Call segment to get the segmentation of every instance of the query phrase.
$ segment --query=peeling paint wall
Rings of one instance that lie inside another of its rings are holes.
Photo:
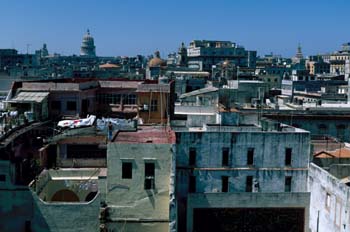
[[[0,161],[0,174],[5,173],[7,178],[5,185],[0,181],[0,232],[22,232],[26,231],[26,226],[33,231],[38,232],[55,231],[59,232],[63,231],[67,232],[72,231],[88,231],[95,232],[99,230],[100,197],[99,193],[91,202],[77,203],[48,203],[44,202],[26,186],[13,185],[11,181],[12,169],[9,165],[10,161]]]
[[[311,193],[310,210],[310,232],[317,232],[317,223],[319,228],[318,232],[341,232],[350,231],[350,208],[349,204],[350,200],[350,191],[349,187],[342,183],[336,178],[323,169],[312,163],[310,163],[309,178],[308,188]]]
[[[310,137],[309,133],[305,131],[293,132],[230,132],[225,130],[220,132],[177,132],[176,159],[177,165],[176,180],[178,207],[178,225],[181,231],[185,229],[187,204],[190,203],[188,198],[189,190],[190,176],[195,176],[196,193],[217,193],[222,191],[222,176],[228,176],[228,192],[246,192],[247,176],[253,176],[255,183],[258,183],[258,187],[253,189],[253,191],[264,193],[280,193],[285,192],[285,176],[291,176],[291,192],[307,192],[307,182],[309,161],[310,145]],[[292,158],[291,165],[286,166],[285,161],[286,148],[292,148]],[[254,148],[253,165],[247,165],[247,154],[249,148]],[[223,147],[229,150],[228,165],[222,166]],[[190,157],[190,149],[195,149],[196,157],[194,166],[189,165]],[[287,195],[283,201],[286,201],[294,195]],[[227,201],[222,198],[222,201]],[[265,197],[261,195],[262,199]]]
[[[169,231],[169,216],[170,186],[171,166],[173,159],[172,144],[130,144],[110,143],[108,146],[107,163],[108,167],[107,174],[107,204],[109,208],[109,216],[112,221],[108,226],[109,229],[117,229],[119,225],[125,224],[126,231],[143,231],[152,228],[148,231],[164,231],[165,226]],[[144,190],[145,174],[145,163],[152,162],[155,164],[155,188],[150,190]],[[132,179],[122,179],[122,162],[132,162]]]

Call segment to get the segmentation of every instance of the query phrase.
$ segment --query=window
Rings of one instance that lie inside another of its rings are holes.
[[[136,95],[132,94],[127,94],[123,95],[123,104],[130,105],[135,105],[136,103]]]
[[[246,179],[246,192],[252,192],[253,177],[254,176],[247,176]]]
[[[132,162],[123,162],[122,165],[122,179],[132,179]]]
[[[59,101],[52,101],[51,104],[51,109],[54,110],[61,110],[61,102]]]
[[[67,158],[70,159],[86,159],[90,158],[97,159],[105,159],[106,157],[106,149],[101,149],[98,145],[94,145],[82,144],[84,145],[76,144],[68,144],[67,147]]]
[[[157,100],[151,100],[151,106],[150,107],[151,111],[157,111]]]
[[[325,206],[327,210],[329,210],[331,205],[331,196],[327,191],[326,195]]]
[[[291,192],[292,178],[291,176],[286,176],[285,179],[285,192]]]
[[[145,163],[145,180],[144,189],[148,190],[150,189],[154,189],[155,187],[155,164],[153,163]]]
[[[286,148],[285,151],[285,164],[286,166],[290,166],[292,162],[292,148]]]
[[[76,109],[76,102],[74,101],[68,101],[67,104],[67,110],[70,111],[75,111]]]
[[[227,176],[222,176],[222,192],[228,192],[229,190],[229,177]]]
[[[222,166],[229,166],[229,148],[223,148],[222,151]]]
[[[189,192],[191,193],[195,193],[196,191],[196,176],[193,176],[193,175],[189,177]]]
[[[5,182],[6,180],[6,175],[0,175],[0,182]]]
[[[248,148],[247,155],[247,165],[253,165],[254,163],[254,148]]]
[[[195,166],[196,164],[196,148],[190,148],[189,153],[189,165],[191,166]]]

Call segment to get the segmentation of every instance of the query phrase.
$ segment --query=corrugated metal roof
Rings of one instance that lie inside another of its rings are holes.
[[[9,101],[10,102],[32,102],[41,103],[49,94],[49,92],[19,92],[16,96]]]
[[[211,86],[209,87],[203,88],[201,89],[186,93],[181,95],[180,98],[184,98],[192,96],[195,96],[200,94],[204,94],[206,93],[218,91],[218,88]]]

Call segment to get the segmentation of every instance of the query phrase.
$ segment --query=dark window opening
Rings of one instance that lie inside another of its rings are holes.
[[[152,112],[158,111],[157,110],[157,104],[158,104],[157,100],[151,100],[151,104],[150,108]]]
[[[189,153],[189,165],[191,166],[195,166],[196,164],[196,149],[194,148],[190,148]]]
[[[247,176],[246,179],[246,192],[252,192],[253,177],[254,176]]]
[[[132,179],[132,163],[130,162],[123,162],[122,165],[122,179]]]
[[[52,101],[51,104],[51,109],[54,110],[61,110],[61,102],[59,101]]]
[[[5,182],[6,180],[6,175],[0,175],[0,180],[1,182]]]
[[[189,192],[191,193],[195,193],[196,191],[196,176],[190,176],[189,179]]]
[[[154,189],[155,187],[155,164],[153,163],[145,163],[145,180],[144,189],[148,190],[150,189]]]
[[[75,111],[76,109],[76,102],[74,101],[68,101],[67,104],[67,110],[70,111]]]
[[[247,157],[247,165],[253,165],[254,163],[254,148],[248,148]]]
[[[286,148],[285,151],[285,164],[286,166],[290,166],[292,162],[292,148]]]
[[[106,158],[106,149],[102,149],[97,145],[77,145],[69,144],[71,145],[67,145],[67,158],[79,158],[83,159],[90,158]]]
[[[229,177],[227,176],[222,176],[222,192],[228,192],[229,188]]]
[[[291,192],[292,178],[291,176],[286,176],[285,179],[285,192]]]
[[[229,148],[223,148],[222,151],[222,166],[229,166]]]

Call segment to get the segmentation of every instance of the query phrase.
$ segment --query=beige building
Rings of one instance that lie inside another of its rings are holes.
[[[168,128],[162,127],[157,127],[145,126],[135,131],[122,131],[118,132],[113,141],[108,144],[107,161],[108,166],[107,177],[107,197],[106,202],[108,206],[108,221],[107,225],[108,231],[142,231],[156,232],[165,231],[175,231],[175,217],[170,215],[170,211],[175,212],[174,197],[174,179],[175,161],[173,152],[175,141],[175,136]]]

